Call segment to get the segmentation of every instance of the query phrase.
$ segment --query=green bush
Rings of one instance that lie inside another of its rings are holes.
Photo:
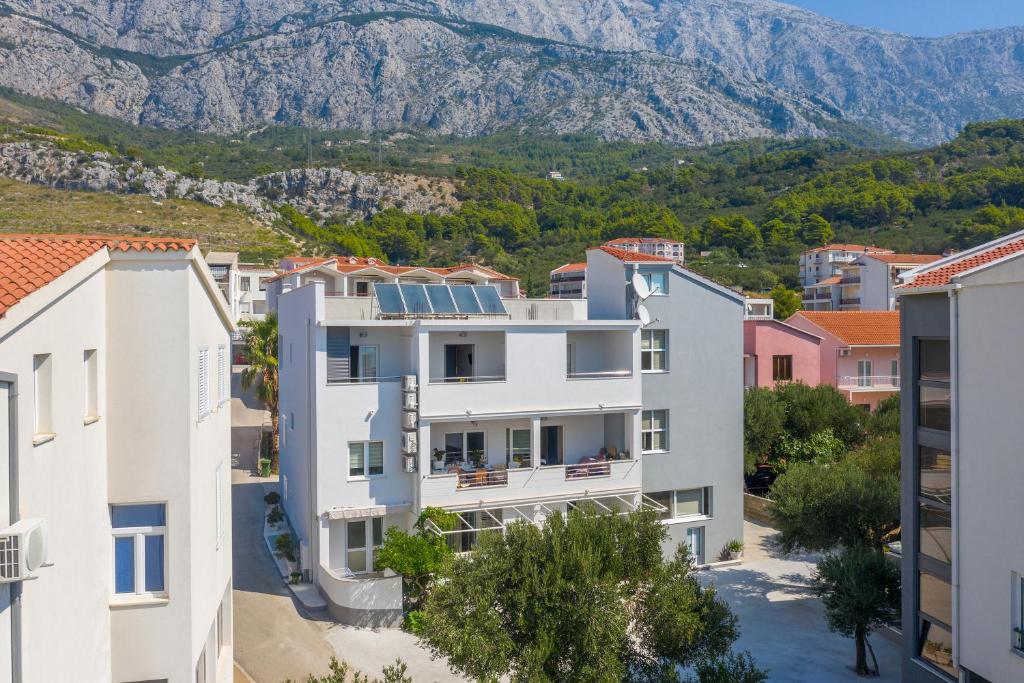
[[[282,510],[279,505],[275,505],[270,511],[267,515],[267,522],[272,525],[277,524],[284,520],[284,515]]]
[[[267,505],[275,505],[279,503],[281,499],[281,497],[279,493],[275,491],[270,491],[264,496],[264,500]]]
[[[295,557],[293,547],[293,539],[290,533],[284,533],[275,538],[275,548],[278,554],[284,556],[290,561],[295,562]]]
[[[407,631],[415,635],[419,635],[422,633],[423,625],[423,612],[419,610],[411,610],[405,614],[403,622],[403,628]]]

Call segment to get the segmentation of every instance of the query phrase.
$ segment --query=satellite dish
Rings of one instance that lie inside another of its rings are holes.
[[[649,286],[646,281],[640,273],[634,273],[631,280],[632,287],[639,298],[643,301],[651,295],[651,291]]]
[[[645,327],[650,324],[651,320],[650,314],[646,307],[641,304],[637,308],[636,314],[638,319]]]

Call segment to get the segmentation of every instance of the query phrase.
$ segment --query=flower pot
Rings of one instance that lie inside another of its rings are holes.
[[[740,551],[729,551],[728,556],[730,561],[734,561],[742,559],[743,551],[739,550]]]

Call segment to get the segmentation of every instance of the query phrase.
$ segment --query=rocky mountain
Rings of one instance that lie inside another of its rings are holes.
[[[949,138],[967,121],[1024,115],[1024,27],[925,39],[854,27],[768,0],[304,0],[8,0],[0,3],[0,84],[139,123],[227,132],[269,122],[367,130],[411,128],[473,136],[512,127],[556,133],[583,132],[606,138],[701,143],[764,135],[824,135],[856,123],[920,144]]]
[[[456,188],[451,182],[402,174],[368,174],[333,168],[296,169],[256,177],[246,184],[185,176],[160,166],[154,167],[101,152],[89,154],[63,150],[46,143],[30,142],[0,143],[0,176],[59,189],[148,195],[154,199],[183,198],[218,207],[233,204],[245,209],[260,222],[270,225],[278,216],[275,207],[287,203],[307,215],[352,222],[391,207],[401,208],[408,212],[446,214],[461,204],[455,197]]]

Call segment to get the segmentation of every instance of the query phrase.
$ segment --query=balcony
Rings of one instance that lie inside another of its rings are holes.
[[[845,276],[840,279],[840,285],[849,285],[860,284],[861,280],[860,276]]]
[[[840,377],[839,386],[840,389],[851,391],[895,391],[899,389],[900,385],[900,379],[898,375],[884,375],[882,376],[844,376]]]
[[[853,298],[841,298],[840,303],[843,306],[847,306],[860,305],[861,301],[859,297]]]

